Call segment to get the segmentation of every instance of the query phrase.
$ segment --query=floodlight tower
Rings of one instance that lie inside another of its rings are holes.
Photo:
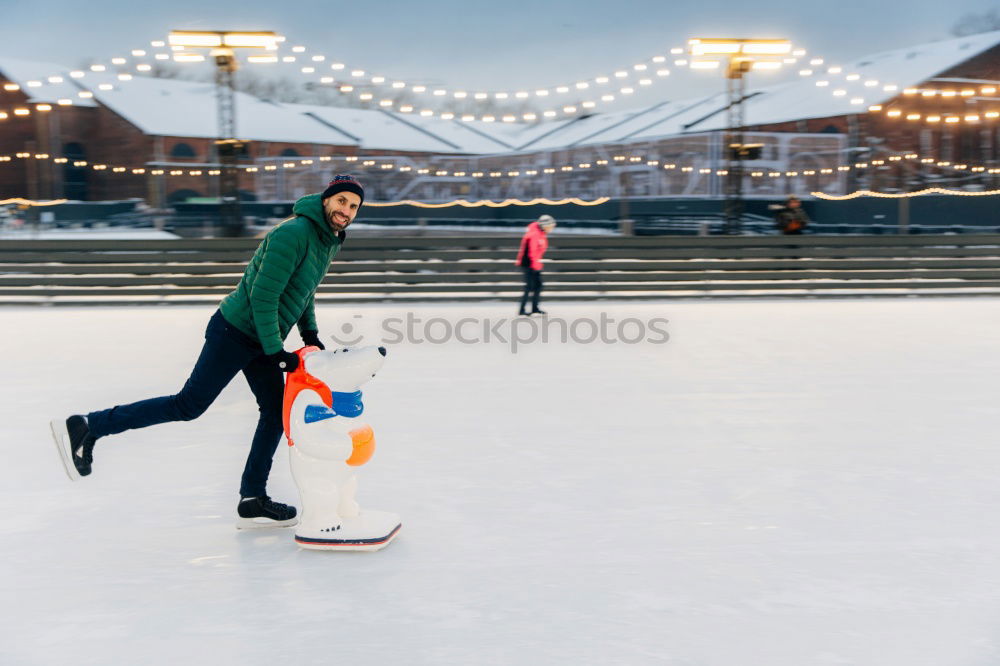
[[[248,156],[247,142],[238,140],[236,133],[235,80],[238,63],[234,49],[242,48],[276,50],[283,37],[268,31],[247,32],[233,31],[172,31],[169,36],[169,42],[172,47],[187,48],[211,48],[210,56],[214,58],[218,124],[218,138],[215,143],[219,167],[220,218],[223,228],[234,235],[240,235],[243,226],[239,206],[239,158]]]
[[[689,39],[689,52],[698,59],[692,59],[691,64],[692,69],[718,69],[721,63],[713,58],[724,57],[727,99],[727,127],[724,142],[724,158],[727,164],[724,201],[725,233],[730,234],[740,233],[743,210],[743,181],[744,177],[743,160],[760,158],[760,147],[744,144],[745,120],[744,102],[746,98],[746,75],[750,70],[779,69],[783,58],[792,52],[791,41],[780,39]]]

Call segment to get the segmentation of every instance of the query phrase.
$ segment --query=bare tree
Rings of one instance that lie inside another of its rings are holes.
[[[951,30],[952,34],[959,37],[993,31],[1000,30],[1000,10],[995,8],[982,13],[973,13],[967,14],[954,24]]]

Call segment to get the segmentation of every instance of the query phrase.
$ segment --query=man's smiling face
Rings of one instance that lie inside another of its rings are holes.
[[[350,225],[357,213],[361,204],[361,198],[356,194],[347,190],[335,193],[323,201],[323,206],[327,221],[335,233],[342,231]]]

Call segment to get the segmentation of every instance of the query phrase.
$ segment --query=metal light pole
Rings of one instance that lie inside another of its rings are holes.
[[[727,128],[724,147],[727,166],[724,207],[725,234],[740,234],[743,211],[743,161],[745,154],[743,149],[744,139],[745,116],[743,102],[745,98],[746,82],[744,75],[750,69],[751,61],[730,57],[728,61],[727,74]]]
[[[274,50],[284,38],[272,32],[192,31],[171,31],[169,38],[170,45],[176,47],[211,48],[210,57],[214,57],[218,128],[218,139],[215,143],[219,169],[219,182],[220,216],[223,229],[227,234],[240,235],[243,226],[240,210],[238,159],[248,156],[247,142],[238,140],[236,133],[235,74],[239,67],[234,48],[249,48]]]
[[[212,52],[216,66],[215,74],[219,136],[215,146],[220,168],[219,172],[220,222],[227,234],[239,235],[243,227],[240,212],[238,159],[236,145],[235,73],[238,66],[234,52],[230,49],[217,49]]]
[[[711,58],[725,57],[727,123],[724,138],[724,159],[727,165],[724,193],[725,234],[736,234],[742,232],[744,160],[759,158],[759,146],[747,146],[744,141],[745,126],[746,74],[753,69],[776,69],[782,64],[779,58],[788,55],[793,48],[789,40],[732,39],[713,39],[689,39],[689,49],[692,56],[709,59],[692,60],[691,67],[695,69],[718,69],[720,62]]]

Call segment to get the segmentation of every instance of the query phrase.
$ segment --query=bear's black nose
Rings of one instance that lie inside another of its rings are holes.
[[[387,355],[387,351],[385,347],[379,345],[378,349],[379,353],[384,357]]]

